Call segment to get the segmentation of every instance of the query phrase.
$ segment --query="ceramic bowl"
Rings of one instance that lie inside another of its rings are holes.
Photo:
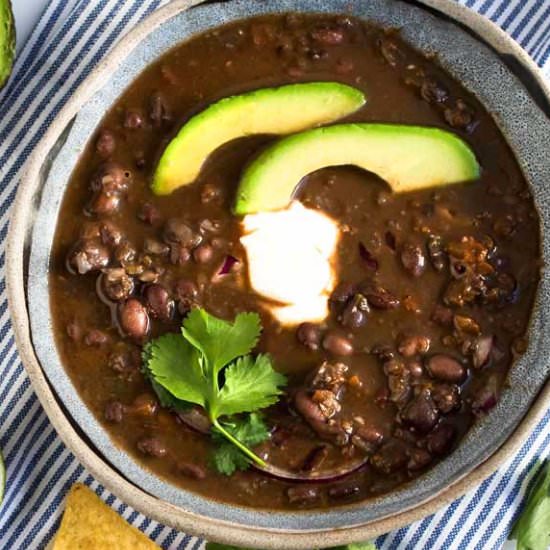
[[[223,504],[176,487],[145,469],[113,442],[82,401],[63,368],[54,343],[49,304],[48,277],[49,254],[61,200],[70,175],[81,152],[103,116],[124,89],[149,64],[174,45],[200,31],[254,14],[290,11],[347,12],[388,27],[401,27],[404,39],[425,52],[438,52],[441,64],[481,100],[494,117],[514,151],[535,196],[543,228],[542,254],[547,262],[550,252],[550,207],[549,200],[550,162],[545,143],[550,130],[549,91],[535,66],[517,46],[491,23],[447,0],[425,0],[424,4],[391,0],[241,0],[197,6],[195,1],[176,0],[152,15],[123,38],[101,65],[89,76],[56,119],[28,163],[13,209],[7,264],[10,305],[20,354],[43,406],[66,444],[97,479],[136,509],[176,528],[224,542],[250,547],[273,548],[308,548],[329,546],[372,537],[426,515],[489,475],[517,446],[550,403],[548,356],[550,352],[550,332],[544,330],[550,309],[550,277],[543,273],[531,323],[529,348],[510,373],[511,389],[504,392],[498,406],[472,429],[454,453],[422,477],[392,493],[362,503],[320,511],[287,512],[250,509]]]

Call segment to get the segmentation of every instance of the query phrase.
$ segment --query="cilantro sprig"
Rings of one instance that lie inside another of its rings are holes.
[[[259,316],[255,313],[242,313],[237,315],[233,323],[215,317],[201,308],[192,310],[182,324],[181,334],[166,334],[148,343],[143,352],[144,371],[149,379],[162,405],[178,410],[194,405],[204,408],[213,426],[213,438],[219,445],[214,457],[214,463],[220,472],[230,476],[236,469],[246,469],[251,460],[261,466],[267,466],[265,462],[249,448],[267,439],[269,435],[265,425],[257,412],[277,402],[287,378],[274,370],[269,355],[259,355],[253,357],[250,353],[257,343],[262,329]]]

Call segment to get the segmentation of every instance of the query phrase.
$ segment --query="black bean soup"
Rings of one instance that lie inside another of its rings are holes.
[[[531,195],[517,163],[493,120],[476,99],[440,68],[435,57],[416,52],[395,33],[346,16],[286,14],[244,20],[210,31],[174,48],[137,78],[102,121],[91,144],[84,152],[67,189],[57,226],[51,266],[52,313],[64,365],[83,398],[117,443],[148,468],[183,488],[238,505],[284,509],[331,507],[385,493],[418,476],[451,452],[475,420],[491,411],[505,388],[508,369],[526,347],[525,335],[540,271],[539,220]],[[322,322],[284,328],[262,307],[248,280],[245,252],[239,240],[241,219],[232,215],[231,207],[240,173],[250,158],[273,140],[265,135],[234,141],[215,152],[195,182],[165,197],[152,194],[149,183],[160,155],[181,124],[217,99],[255,89],[291,83],[329,80],[343,82],[366,92],[367,104],[347,120],[425,125],[454,131],[472,147],[483,170],[478,181],[395,195],[381,179],[352,167],[327,168],[311,174],[301,185],[298,197],[306,207],[321,210],[337,221],[342,234],[337,253],[337,284],[330,299],[330,315]],[[177,332],[185,315],[195,305],[229,321],[240,311],[258,311],[264,328],[256,351],[271,354],[275,368],[289,377],[281,402],[265,411],[272,437],[254,450],[273,465],[295,471],[337,468],[365,456],[363,468],[324,484],[281,481],[252,468],[224,477],[210,465],[211,440],[202,410],[194,409],[184,417],[160,406],[150,385],[141,372],[141,345],[165,332]],[[241,261],[227,276],[219,277],[220,267],[229,255]]]

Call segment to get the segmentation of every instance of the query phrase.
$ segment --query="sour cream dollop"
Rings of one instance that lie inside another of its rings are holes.
[[[267,299],[266,306],[275,318],[283,325],[295,325],[306,321],[321,322],[328,314],[328,298],[336,283],[335,270],[335,254],[340,236],[338,225],[334,220],[324,213],[304,207],[299,201],[293,201],[287,209],[273,212],[262,212],[245,216],[242,223],[243,235],[240,239],[247,253],[249,281],[252,288],[261,296]]]

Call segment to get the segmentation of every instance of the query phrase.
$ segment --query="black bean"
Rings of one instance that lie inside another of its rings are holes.
[[[425,101],[431,104],[434,103],[443,103],[449,98],[449,93],[447,89],[441,84],[432,79],[428,79],[423,80],[420,90],[420,94],[422,98]]]
[[[164,124],[170,122],[172,118],[166,99],[160,92],[156,92],[151,95],[149,106],[149,117],[152,122],[154,127],[159,128]]]
[[[103,244],[112,248],[116,247],[122,242],[123,238],[122,232],[116,225],[109,221],[102,221],[99,226],[99,235]]]
[[[193,257],[195,261],[200,264],[204,264],[208,263],[213,259],[214,255],[214,251],[211,245],[204,244],[197,247],[193,250]]]
[[[110,340],[109,336],[104,332],[98,329],[93,329],[88,332],[84,338],[85,343],[90,346],[102,346],[108,343]]]
[[[354,350],[352,342],[345,336],[331,331],[327,333],[323,339],[322,345],[325,350],[334,355],[341,356],[346,356],[354,354]]]
[[[415,448],[410,450],[409,456],[409,460],[407,464],[407,468],[412,471],[420,470],[425,467],[431,462],[432,462],[433,458],[429,452],[423,449],[419,448]]]
[[[317,487],[305,485],[300,485],[291,487],[287,491],[287,497],[290,504],[299,504],[304,505],[311,504],[319,500],[320,496],[320,489]]]
[[[134,353],[130,351],[116,351],[111,354],[108,359],[108,367],[114,371],[121,374],[136,371],[140,368],[141,360],[139,352],[136,350]]]
[[[359,246],[359,254],[364,266],[371,271],[376,272],[379,267],[378,261],[366,247],[361,241],[358,246]]]
[[[155,225],[159,222],[161,218],[161,214],[157,207],[156,207],[150,203],[144,203],[140,208],[137,215],[140,220],[149,225]]]
[[[360,492],[361,486],[358,482],[351,481],[347,482],[343,482],[336,485],[331,486],[328,491],[329,497],[335,499],[342,499],[350,497]]]
[[[144,123],[143,116],[141,112],[135,109],[127,110],[124,117],[123,125],[125,128],[133,130],[141,129]]]
[[[74,320],[67,324],[66,328],[66,332],[70,339],[74,341],[79,341],[82,336],[82,328],[79,322]]]
[[[136,298],[131,298],[119,306],[118,313],[120,326],[123,332],[134,339],[141,340],[147,336],[149,329],[149,317],[145,308]]]
[[[451,326],[453,322],[454,315],[452,309],[446,307],[441,305],[437,304],[434,309],[431,316],[431,320],[439,325],[444,326]]]
[[[321,342],[321,330],[319,326],[308,322],[306,322],[299,325],[297,329],[296,336],[299,342],[306,347],[312,350],[318,350]]]
[[[120,423],[123,419],[125,408],[123,404],[118,401],[112,401],[106,404],[104,412],[104,416],[107,421],[113,423]]]
[[[373,308],[383,310],[394,309],[399,307],[400,303],[399,299],[386,289],[381,286],[373,284],[368,284],[361,287],[362,294],[366,297],[369,305]]]
[[[429,358],[426,365],[431,375],[436,378],[443,381],[453,383],[459,383],[463,382],[466,376],[466,368],[455,358],[445,354],[436,354]]]
[[[109,158],[114,152],[116,148],[116,141],[113,133],[108,130],[102,130],[97,138],[95,147],[97,152],[101,157],[105,158]]]
[[[438,384],[433,387],[431,392],[432,398],[436,406],[441,413],[447,414],[459,408],[461,403],[459,387],[456,385]]]
[[[398,349],[399,353],[405,357],[412,357],[416,355],[421,355],[425,354],[429,351],[430,345],[430,338],[426,336],[418,335],[412,335],[404,338],[399,342]]]
[[[139,451],[146,455],[158,458],[161,458],[167,455],[167,450],[163,443],[156,437],[147,437],[139,440],[137,444],[137,447]]]
[[[439,413],[431,397],[426,393],[421,393],[412,400],[401,412],[401,417],[405,425],[413,429],[417,432],[423,434],[430,432],[438,422],[439,418]]]
[[[223,198],[223,192],[222,188],[212,183],[206,183],[201,190],[201,201],[203,204],[214,203],[218,203],[222,202]]]
[[[137,253],[136,249],[128,242],[123,241],[115,250],[114,254],[116,261],[120,264],[124,266],[131,264],[135,260]]]
[[[191,253],[189,248],[177,243],[171,243],[170,246],[170,262],[174,265],[183,265],[189,261],[191,257]]]
[[[367,321],[367,316],[370,310],[366,297],[358,293],[352,298],[344,308],[338,319],[342,325],[351,329],[356,329],[365,325]]]
[[[390,474],[404,468],[408,460],[405,444],[394,439],[382,445],[382,446],[370,459],[370,464],[377,470],[385,474]]]
[[[419,245],[415,245],[411,243],[403,243],[400,256],[403,267],[412,275],[415,277],[419,277],[424,273],[426,266],[426,261],[424,253],[422,249]]]
[[[126,170],[119,164],[114,162],[107,162],[102,164],[94,175],[91,181],[91,188],[94,192],[107,194],[107,196],[126,193],[132,178],[130,172]]]
[[[105,269],[99,277],[98,286],[98,292],[101,298],[105,297],[108,300],[114,302],[122,301],[127,299],[133,291],[134,287],[133,279],[129,276],[123,268],[114,268],[110,269]]]
[[[446,264],[446,258],[442,241],[441,237],[433,235],[428,236],[427,246],[428,252],[432,266],[438,272],[443,270]]]
[[[104,192],[99,192],[94,195],[90,203],[86,208],[87,212],[101,216],[106,216],[116,213],[120,205],[121,199],[118,194],[108,194]]]
[[[427,447],[429,452],[439,455],[447,454],[450,450],[454,441],[455,433],[455,428],[451,425],[442,423],[436,427],[432,433],[427,436]]]
[[[300,469],[303,472],[310,472],[319,470],[323,463],[326,459],[328,455],[328,447],[325,445],[321,445],[311,450],[306,457]]]
[[[144,291],[144,295],[146,306],[151,316],[152,317],[160,320],[166,322],[170,321],[173,315],[175,305],[168,292],[162,285],[156,283],[147,285]]]
[[[67,259],[67,265],[70,272],[77,273],[81,275],[107,267],[110,261],[110,254],[108,249],[98,239],[80,239],[70,252]]]
[[[176,218],[170,218],[165,225],[163,235],[164,240],[169,243],[177,243],[189,248],[192,248],[199,244],[201,237],[196,233],[193,230],[187,223],[180,219]]]
[[[342,305],[346,303],[351,299],[355,292],[355,286],[351,283],[347,282],[339,283],[333,291],[330,298],[331,302],[338,305]]]
[[[481,368],[485,366],[489,363],[491,356],[494,344],[495,339],[493,335],[482,335],[477,338],[474,344],[473,356],[472,360],[474,368]]]
[[[194,479],[200,480],[205,479],[207,475],[205,468],[197,464],[189,462],[183,462],[179,461],[177,465],[178,472],[187,477]]]

